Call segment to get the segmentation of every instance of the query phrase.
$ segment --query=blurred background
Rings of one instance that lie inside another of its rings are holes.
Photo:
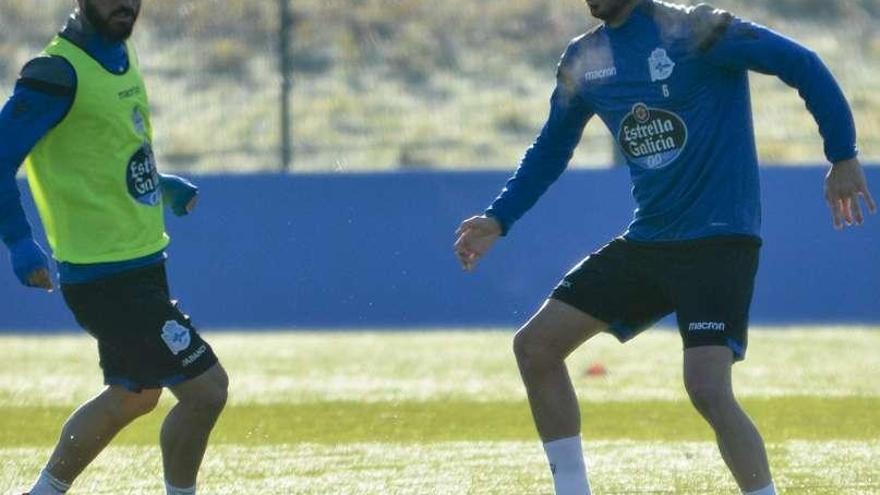
[[[440,169],[512,169],[544,122],[558,58],[570,39],[590,28],[593,21],[581,0],[446,0],[288,0],[286,13],[283,0],[146,0],[135,36],[153,104],[157,147],[163,168],[191,172],[246,172],[280,170],[286,165],[294,172],[347,172]],[[839,79],[854,108],[865,162],[880,158],[880,28],[880,0],[714,0],[714,5],[784,32],[818,51]],[[752,79],[759,150],[762,162],[787,165],[823,162],[823,155],[815,124],[804,111],[799,96],[774,78],[756,75]],[[0,5],[0,96],[7,95],[21,65],[40,51],[71,10],[74,0],[1,0]],[[611,142],[602,124],[592,121],[573,161],[573,167],[605,167],[613,162]],[[289,129],[283,131],[283,83],[285,71],[289,85]],[[290,158],[284,160],[285,136]]]

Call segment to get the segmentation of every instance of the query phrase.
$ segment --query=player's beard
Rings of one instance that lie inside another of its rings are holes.
[[[594,3],[590,0],[586,1],[592,16],[600,20],[605,21],[614,20],[632,4],[636,3],[641,0],[599,0],[598,3]]]
[[[105,19],[101,18],[93,4],[87,0],[84,7],[84,13],[87,19],[99,34],[108,40],[117,42],[126,40],[130,37],[139,14],[139,9],[136,11],[126,8],[120,8],[114,11]],[[114,21],[113,16],[118,13],[128,13],[131,17],[130,22],[118,22]]]

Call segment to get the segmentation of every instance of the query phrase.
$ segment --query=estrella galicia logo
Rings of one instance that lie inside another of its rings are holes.
[[[681,118],[674,113],[661,109],[651,108],[642,103],[637,103],[633,108],[631,112],[623,118],[618,134],[618,141],[624,153],[630,162],[646,169],[660,169],[667,166],[677,159],[686,146],[688,137],[687,127]]]
[[[140,203],[150,206],[155,206],[159,204],[161,199],[160,184],[159,177],[152,149],[149,143],[145,142],[129,160],[126,171],[126,178],[128,190],[131,196]]]

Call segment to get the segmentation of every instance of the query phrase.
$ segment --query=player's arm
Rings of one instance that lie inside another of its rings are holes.
[[[31,61],[23,68],[12,95],[0,111],[0,238],[9,250],[14,272],[23,285],[51,290],[52,284],[46,254],[33,237],[32,230],[23,210],[16,178],[17,172],[25,158],[40,139],[63,119],[72,104],[76,81],[72,67],[64,59],[49,57],[41,57]]]
[[[700,47],[709,63],[733,70],[751,70],[775,76],[797,90],[817,123],[824,142],[825,156],[832,165],[826,179],[826,199],[832,212],[834,226],[840,228],[844,224],[860,224],[864,218],[857,198],[861,196],[872,213],[876,211],[876,205],[868,190],[862,169],[857,158],[858,153],[855,125],[851,109],[839,85],[827,67],[816,53],[795,41],[762,26],[739,19],[725,12],[701,6],[694,11],[700,20],[696,25],[703,26]]]
[[[456,254],[465,270],[471,270],[481,256],[485,254],[499,237],[505,235],[514,223],[531,208],[552,183],[556,181],[566,167],[582,135],[583,129],[594,113],[578,94],[577,87],[578,76],[572,69],[577,46],[572,43],[564,55],[557,71],[557,83],[551,98],[550,114],[538,137],[525,154],[517,170],[499,195],[483,215],[476,216],[464,221],[456,232],[457,240],[454,246]]]

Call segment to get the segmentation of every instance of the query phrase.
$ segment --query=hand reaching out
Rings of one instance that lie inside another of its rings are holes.
[[[484,216],[474,216],[464,221],[456,231],[457,240],[454,245],[456,254],[462,266],[465,271],[472,271],[481,257],[490,249],[502,233],[502,227],[495,218]]]

